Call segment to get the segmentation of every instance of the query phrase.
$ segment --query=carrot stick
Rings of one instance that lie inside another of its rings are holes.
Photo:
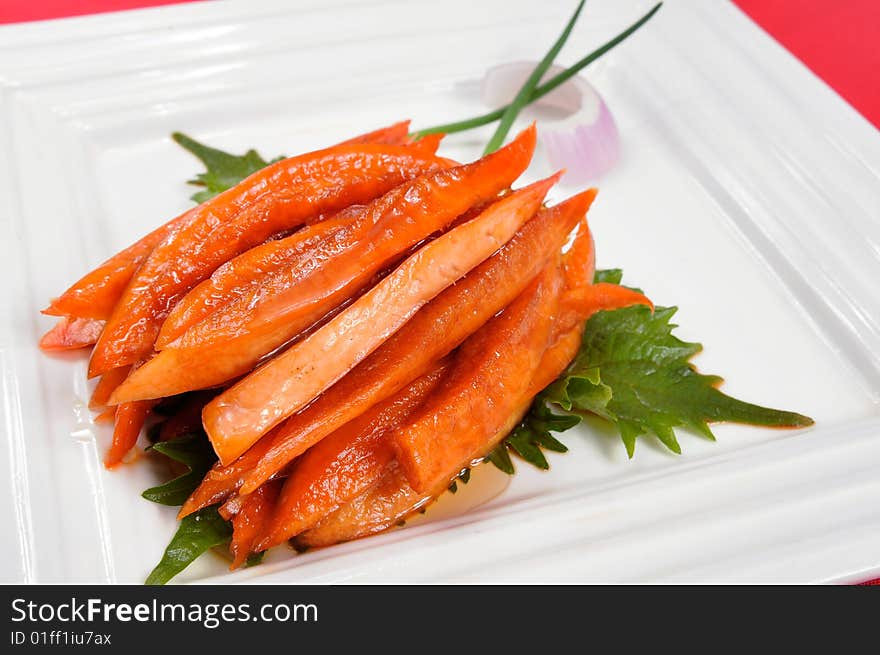
[[[388,464],[377,482],[334,512],[324,517],[314,526],[295,537],[294,542],[299,547],[323,547],[372,535],[398,525],[417,511],[422,511],[448,488],[450,481],[461,472],[461,468],[450,468],[435,487],[425,492],[418,492],[411,487],[402,467],[396,459]],[[502,426],[488,443],[492,446],[471,453],[470,461],[478,460],[513,429],[531,405],[532,397],[556,378],[574,356],[580,343],[582,325],[556,338],[555,342],[545,353],[525,396],[519,400]]]
[[[123,382],[130,372],[131,366],[126,366],[110,370],[101,377],[93,392],[89,402],[89,408],[95,411],[107,407],[109,398],[113,391]]]
[[[116,408],[114,407],[105,410],[101,412],[93,419],[95,423],[111,423],[115,421]]]
[[[331,514],[326,515],[315,526],[294,537],[294,543],[299,547],[318,548],[369,536],[396,526],[418,511],[422,511],[447,489],[451,480],[461,472],[461,468],[454,468],[447,471],[440,483],[427,492],[418,492],[411,487],[404,471],[397,460],[391,460],[382,473],[382,477],[370,487]],[[583,324],[557,337],[555,343],[543,354],[534,380],[530,383],[528,392],[517,404],[504,424],[489,442],[493,447],[506,436],[521,419],[532,403],[532,397],[556,378],[565,368],[577,352],[580,342]],[[482,448],[479,452],[471,453],[470,461],[477,461],[492,448]]]
[[[339,236],[348,233],[363,210],[363,205],[355,205],[342,211],[332,218],[305,228],[286,238],[271,241],[255,247],[230,260],[218,268],[210,277],[199,284],[182,298],[171,311],[161,327],[155,346],[158,351],[171,345],[191,327],[224,308],[256,287],[265,276],[276,274],[282,270],[289,270],[302,277],[310,270],[314,270],[325,258],[335,253],[327,247],[339,241]]]
[[[397,460],[393,460],[386,467],[378,481],[339,509],[323,518],[315,526],[294,537],[294,543],[299,547],[323,547],[372,535],[398,525],[416,512],[422,511],[447,489],[451,480],[460,473],[462,469],[453,467],[447,470],[441,481],[428,491],[418,492],[411,487],[402,467]],[[545,352],[526,394],[518,401],[505,422],[492,438],[487,441],[490,447],[483,446],[469,455],[469,461],[477,461],[512,430],[531,405],[532,397],[556,378],[574,357],[580,344],[582,324],[566,333],[557,337],[555,343]]]
[[[440,133],[436,133],[431,135],[426,136],[419,140],[408,145],[408,147],[415,151],[427,154],[431,154],[435,153],[446,134]]]
[[[183,224],[194,210],[189,210],[158,228],[106,261],[97,268],[85,275],[59,297],[52,300],[49,307],[43,311],[44,314],[63,315],[104,320],[109,319],[123,292],[137,269],[153,250],[161,242],[178,227]]]
[[[373,199],[404,181],[420,174],[448,166],[444,160],[421,154],[400,146],[366,144],[336,147],[283,160],[258,171],[236,186],[207,201],[192,211],[174,231],[154,249],[127,286],[93,352],[89,370],[90,376],[146,358],[151,352],[163,320],[178,299],[227,260],[264,241],[273,234],[296,227],[330,212]]]
[[[389,464],[378,482],[295,538],[295,543],[302,547],[321,547],[371,535],[397,525],[417,511],[422,510],[447,488],[449,483],[461,470],[458,464],[452,465],[440,477],[442,481],[429,491],[420,493],[410,486],[402,467],[395,461]],[[586,318],[600,309],[614,309],[605,302],[614,297],[616,302],[623,303],[627,297],[641,303],[650,302],[638,294],[628,296],[622,292],[634,293],[622,287],[617,287],[621,292],[607,290],[592,296],[584,295],[573,306],[579,307],[580,319],[571,328],[554,323],[551,344],[544,353],[526,391],[515,404],[508,417],[500,429],[465,458],[470,461],[477,461],[502,440],[521,419],[530,406],[535,395],[552,382],[564,371],[579,349]],[[587,302],[591,297],[596,303]],[[455,439],[459,432],[452,435]]]
[[[533,148],[527,133],[519,141],[493,156],[468,165],[427,174],[399,186],[365,207],[357,220],[315,245],[315,251],[309,255],[312,265],[291,269],[286,267],[252,285],[237,299],[219,308],[164,348],[160,353],[128,379],[115,393],[112,402],[119,402],[163,396],[215,385],[250,371],[262,357],[272,352],[361,291],[372,278],[409,248],[442,229],[472,206],[493,197],[517,177],[527,164]],[[297,234],[282,241],[297,240]]]
[[[393,145],[406,145],[410,143],[409,135],[408,137],[410,121],[406,120],[362,134],[338,143],[337,145],[349,145],[369,143]]]
[[[119,464],[123,458],[134,446],[151,408],[156,403],[153,401],[138,401],[130,403],[125,403],[117,406],[115,416],[115,425],[111,447],[105,455],[104,463],[106,468],[112,468]]]
[[[288,419],[229,466],[216,465],[183,507],[182,516],[213,503],[240,488],[242,494],[250,493],[305,450],[376,403],[392,395],[428,370],[433,363],[451,351],[518,295],[565,242],[567,235],[587,211],[595,195],[591,190],[548,209],[542,210],[520,229],[511,241],[461,280],[438,295],[372,354],[306,408]]]
[[[46,314],[105,320],[109,319],[123,292],[137,269],[157,245],[186,220],[187,215],[194,210],[188,210],[181,215],[157,229],[109,259],[82,278],[58,298],[52,300],[49,307],[42,312]],[[407,132],[410,121],[405,121],[349,139],[338,145],[370,143],[394,145],[405,145],[409,143]]]
[[[640,292],[615,284],[600,283],[583,288],[579,288],[567,293],[563,301],[560,313],[560,322],[566,325],[571,325],[577,322],[583,322],[596,311],[617,309],[637,304],[643,304],[653,309],[653,303]]]
[[[586,218],[579,225],[577,234],[570,248],[563,258],[563,266],[566,290],[561,305],[556,325],[558,331],[564,331],[587,320],[594,313],[601,310],[615,309],[635,304],[645,304],[653,308],[653,303],[642,294],[618,285],[605,283],[593,284],[595,268],[595,254],[594,243]]]
[[[58,351],[78,349],[92,345],[97,341],[106,323],[102,320],[89,318],[73,318],[65,316],[59,319],[55,326],[42,337],[39,343],[41,349],[47,351]]]
[[[362,415],[346,424],[305,453],[297,462],[284,484],[278,505],[258,542],[257,550],[265,550],[286,540],[307,529],[370,486],[379,479],[394,456],[393,448],[385,437],[387,433],[407,419],[439,384],[448,368],[448,360],[442,360],[431,372],[420,378],[394,396],[376,405]]]
[[[357,301],[317,331],[224,392],[207,405],[203,414],[204,426],[221,461],[225,464],[241,454],[272,427],[304,406],[354,367],[404,324],[420,307],[487,257],[509,239],[534,211],[534,203],[517,197],[515,206],[503,201],[492,206],[475,219],[450,231],[419,250]],[[536,190],[542,198],[549,185],[545,180]]]
[[[593,284],[595,269],[595,254],[594,241],[585,216],[579,223],[577,234],[570,248],[563,258],[563,263],[566,286],[569,290],[580,287],[587,287]]]
[[[271,517],[277,500],[280,487],[280,481],[270,481],[245,499],[240,510],[232,519],[233,533],[229,548],[234,559],[230,566],[230,570],[235,570],[245,563],[250,553],[254,551],[254,543],[264,528],[266,521]]]
[[[419,492],[428,491],[443,481],[447,471],[457,466],[459,471],[471,462],[468,458],[486,437],[497,432],[509,416],[531,380],[547,347],[563,284],[558,262],[551,262],[537,279],[508,307],[465,341],[456,353],[455,361],[442,390],[423,405],[411,421],[399,427],[390,437],[397,453],[397,457],[413,489]]]
[[[311,548],[328,546],[347,541],[372,535],[398,525],[415,512],[426,508],[446,487],[438,488],[429,493],[418,493],[410,487],[405,475],[396,460],[392,460],[379,481],[351,501],[323,519],[315,526],[296,537],[294,543],[299,547]]]

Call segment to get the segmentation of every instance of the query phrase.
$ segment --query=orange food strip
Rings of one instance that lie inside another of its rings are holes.
[[[393,145],[406,145],[410,143],[409,135],[408,137],[410,121],[406,120],[369,132],[365,133],[338,143],[337,145],[348,145],[369,143]]]
[[[445,135],[441,133],[436,133],[424,137],[416,142],[411,143],[408,147],[414,151],[432,154],[438,149],[441,142]]]
[[[51,301],[50,306],[42,313],[53,315],[67,315],[77,317],[105,320],[109,319],[123,292],[141,263],[145,260],[157,245],[179,226],[183,224],[194,210],[188,210],[115,255],[79,280],[59,297]]]
[[[255,541],[263,530],[268,519],[272,516],[279,492],[280,486],[280,481],[271,481],[243,500],[240,510],[232,519],[233,533],[229,548],[234,560],[230,566],[230,570],[235,570],[245,563],[250,553],[254,551]]]
[[[156,349],[160,350],[171,344],[193,326],[253,289],[263,277],[277,273],[280,269],[290,269],[300,276],[317,267],[327,256],[327,249],[320,246],[330,239],[336,243],[338,234],[346,232],[361,214],[363,206],[358,205],[345,209],[332,218],[305,228],[286,238],[270,241],[249,250],[220,266],[210,277],[196,286],[177,303],[163,323],[155,344]]]
[[[386,466],[380,480],[341,508],[323,518],[312,528],[294,538],[298,547],[323,547],[372,535],[398,525],[417,511],[422,511],[442,493],[446,491],[451,480],[463,470],[457,464],[447,470],[436,485],[428,491],[418,492],[411,487],[403,468],[395,459]],[[557,337],[555,342],[544,354],[526,393],[518,400],[500,429],[488,440],[466,458],[470,464],[479,461],[513,429],[531,405],[533,396],[549,384],[564,370],[579,348],[583,323]]]
[[[112,468],[119,464],[123,458],[135,445],[141,430],[151,409],[155,403],[154,401],[137,401],[130,403],[125,403],[117,406],[115,416],[115,426],[111,446],[105,456],[104,463],[106,468]]]
[[[390,461],[394,458],[393,448],[385,437],[387,433],[407,419],[439,384],[448,367],[448,361],[442,360],[431,372],[420,378],[391,398],[375,406],[357,418],[346,424],[305,453],[297,462],[284,484],[279,503],[258,544],[258,550],[264,550],[280,543],[311,527],[321,519],[369,487],[381,477]]]
[[[566,294],[562,304],[560,321],[564,324],[569,325],[586,320],[590,316],[597,311],[618,309],[636,304],[643,304],[653,309],[653,303],[641,293],[625,287],[609,283],[599,283],[588,287],[576,289]]]
[[[339,509],[323,518],[312,528],[295,537],[295,543],[301,547],[323,547],[372,535],[398,525],[417,511],[422,511],[448,488],[450,481],[462,471],[457,464],[450,468],[435,487],[425,492],[418,492],[411,487],[402,467],[393,459],[386,467],[379,481]],[[556,337],[554,343],[545,352],[526,393],[515,405],[507,419],[495,435],[468,457],[469,463],[477,462],[515,427],[531,404],[533,396],[555,379],[566,367],[579,348],[583,322],[566,333]]]
[[[533,214],[536,207],[558,175],[529,187],[530,191],[496,203],[471,221],[455,228],[424,246],[364,295],[314,333],[228,389],[206,406],[203,415],[203,424],[220,460],[225,464],[239,456],[267,431],[311,401],[361,361],[404,324],[430,299],[488,257],[511,238],[518,228]],[[508,169],[511,160],[528,161],[534,148],[535,134],[532,126],[509,145],[483,160],[503,162],[502,170]]]
[[[542,210],[522,227],[506,245],[461,280],[438,295],[372,354],[306,408],[285,421],[229,466],[216,465],[183,507],[182,516],[226,497],[240,487],[243,494],[249,493],[314,444],[376,403],[390,396],[429,370],[433,363],[450,352],[519,294],[563,244],[568,234],[587,211],[596,194],[589,190],[549,209]]]
[[[505,151],[466,166],[432,172],[401,185],[364,207],[359,217],[313,243],[301,253],[306,262],[301,266],[284,265],[267,277],[257,268],[253,283],[238,297],[209,314],[170,344],[122,385],[111,400],[117,402],[159,397],[219,384],[250,371],[262,359],[361,291],[380,271],[400,257],[403,252],[446,226],[474,205],[493,197],[521,173],[529,159],[527,138]],[[300,239],[299,233],[263,248],[274,251]],[[256,257],[246,253],[226,265],[246,270],[250,264],[238,265],[238,258],[250,261]]]
[[[566,288],[570,290],[580,287],[587,287],[593,284],[595,269],[595,253],[594,242],[585,216],[579,224],[577,234],[569,250],[564,255],[563,262]]]
[[[95,423],[111,423],[115,421],[116,407],[104,410],[100,413],[93,419]]]
[[[315,548],[328,546],[347,541],[372,535],[398,525],[414,512],[422,510],[444,491],[445,487],[436,489],[429,493],[420,493],[413,490],[408,483],[405,475],[396,460],[391,460],[379,482],[333,513],[323,519],[315,526],[295,538],[295,544],[299,547]]]
[[[101,377],[92,394],[89,403],[89,408],[93,410],[98,410],[107,407],[110,396],[115,389],[123,382],[130,372],[131,366],[126,366],[115,369],[111,369]]]
[[[273,234],[296,227],[353,204],[369,201],[408,179],[429,171],[447,167],[447,161],[399,146],[364,144],[335,147],[283,160],[256,172],[239,184],[196,207],[174,231],[153,250],[126,288],[93,351],[89,372],[91,376],[149,357],[163,321],[179,298],[229,259],[263,242]]]
[[[54,299],[43,313],[52,315],[67,316],[105,320],[109,319],[123,292],[137,269],[158,244],[184,222],[191,209],[152,232],[124,250],[118,253],[82,278],[58,298]],[[348,140],[338,145],[369,143],[396,145],[409,145],[408,131],[409,121],[404,121]],[[428,148],[421,148],[425,153]]]
[[[55,326],[42,337],[39,343],[40,348],[47,351],[71,350],[91,346],[97,341],[105,325],[103,320],[88,318],[73,318],[65,316],[59,319]]]
[[[465,341],[456,353],[455,362],[443,389],[422,406],[412,420],[395,431],[390,438],[395,447],[398,459],[413,489],[419,492],[429,491],[444,480],[447,471],[458,465],[458,471],[470,463],[469,456],[490,436],[498,431],[509,417],[533,376],[547,347],[563,284],[558,262],[552,262],[513,303]]]
[[[387,467],[380,481],[297,537],[294,542],[301,547],[321,547],[371,535],[395,526],[417,511],[422,510],[447,488],[449,483],[461,470],[459,464],[451,465],[440,478],[441,482],[427,492],[417,492],[411,487],[403,470],[396,461],[392,461]],[[513,429],[531,405],[534,396],[551,383],[563,372],[578,351],[586,319],[598,310],[618,308],[632,303],[651,304],[645,297],[617,285],[594,285],[611,287],[593,294],[583,294],[569,305],[579,311],[580,315],[568,314],[569,326],[554,323],[551,344],[544,353],[527,389],[517,402],[501,428],[465,458],[471,462],[478,462]],[[565,291],[565,296],[581,287]],[[451,436],[456,439],[459,432]]]

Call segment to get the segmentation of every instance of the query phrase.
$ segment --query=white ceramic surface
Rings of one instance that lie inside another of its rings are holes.
[[[595,422],[562,436],[572,451],[553,457],[547,474],[522,464],[511,481],[487,469],[454,500],[406,529],[305,555],[276,552],[266,564],[228,576],[218,558],[206,557],[180,577],[181,581],[256,582],[822,582],[859,580],[880,572],[880,189],[880,138],[876,130],[729,3],[670,0],[647,27],[585,73],[613,110],[623,138],[622,162],[605,180],[591,216],[600,266],[621,267],[660,304],[678,304],[682,338],[702,340],[701,370],[726,375],[726,390],[738,397],[812,415],[817,426],[796,432],[718,425],[716,443],[681,433],[682,456],[674,456],[650,440],[641,440],[630,462],[619,439]],[[110,474],[99,463],[110,433],[90,420],[84,356],[45,357],[35,343],[52,322],[37,311],[85,270],[186,207],[197,162],[168,139],[174,129],[236,152],[255,145],[265,156],[300,151],[408,116],[417,128],[482,112],[475,81],[493,64],[540,57],[564,24],[572,1],[314,2],[205,3],[0,28],[0,298],[0,384],[2,388],[0,458],[0,526],[0,582],[141,582],[174,531],[174,511],[139,498],[161,473],[144,462]],[[645,12],[650,2],[592,1],[558,61],[569,64]],[[444,151],[463,159],[475,158],[491,129],[450,137]],[[527,178],[547,171],[540,155]]]

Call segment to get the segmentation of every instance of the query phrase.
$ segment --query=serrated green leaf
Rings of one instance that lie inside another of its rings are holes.
[[[675,428],[686,427],[712,438],[708,423],[722,421],[777,427],[800,427],[812,424],[812,420],[800,414],[772,409],[734,399],[717,389],[722,378],[698,373],[689,360],[703,348],[700,344],[683,342],[671,333],[676,326],[670,322],[677,309],[659,307],[652,313],[649,308],[640,305],[596,314],[587,323],[581,349],[567,373],[568,384],[577,379],[582,370],[598,368],[602,384],[611,390],[611,395],[604,408],[604,414],[618,425],[629,451],[633,449],[636,436],[652,433],[673,452],[680,453],[680,448],[674,433]],[[574,404],[577,409],[590,409]]]
[[[548,432],[546,432],[537,436],[536,441],[539,445],[545,449],[555,452],[563,453],[568,451],[568,448],[554,437]]]
[[[266,166],[284,158],[278,157],[270,161],[264,160],[255,149],[248,150],[244,155],[234,155],[205,145],[180,132],[174,132],[172,137],[177,143],[201,160],[207,169],[205,173],[201,173],[187,183],[206,188],[191,196],[194,201],[201,203],[234,186],[250,175]]]
[[[513,475],[515,471],[512,461],[508,452],[505,439],[505,441],[500,443],[487,454],[484,460],[488,461],[501,471],[509,475]]]
[[[453,494],[457,493],[458,488],[458,484],[459,480],[462,484],[467,484],[470,479],[470,468],[464,468],[453,480],[449,485],[448,490]]]
[[[248,568],[257,565],[261,563],[265,555],[266,551],[262,551],[255,553],[251,553],[247,558],[243,567]]]
[[[596,270],[594,274],[594,283],[602,283],[621,284],[623,273],[622,269],[616,268],[614,269],[610,269]]]
[[[217,458],[206,436],[202,433],[186,435],[169,441],[155,443],[147,449],[164,455],[188,467],[189,471],[161,485],[149,488],[142,493],[142,497],[156,503],[177,506],[182,505],[186,499],[200,483]]]
[[[209,506],[189,515],[180,521],[177,531],[165,551],[161,559],[145,581],[146,585],[163,585],[183,570],[196,559],[210,548],[228,543],[232,533],[231,525],[218,514],[217,506]]]
[[[537,440],[529,425],[525,424],[521,424],[505,440],[508,447],[518,454],[522,459],[536,467],[544,470],[549,469],[549,465],[541,449],[536,442]]]
[[[540,453],[541,448],[552,450],[558,442],[549,433],[565,431],[580,422],[582,413],[593,413],[616,425],[629,457],[633,457],[637,437],[652,434],[672,452],[682,452],[674,430],[682,426],[714,441],[709,422],[723,421],[777,427],[801,427],[811,425],[812,419],[796,413],[767,408],[731,398],[718,389],[722,378],[698,373],[689,360],[703,348],[700,344],[684,342],[672,334],[675,327],[670,321],[677,311],[676,307],[658,307],[653,311],[642,304],[622,309],[598,312],[588,320],[579,352],[565,372],[536,398],[528,414],[503,443],[527,461],[540,468],[546,468],[546,459]],[[620,283],[621,277],[619,268],[596,272],[596,282]],[[551,405],[566,414],[564,422],[550,411]]]

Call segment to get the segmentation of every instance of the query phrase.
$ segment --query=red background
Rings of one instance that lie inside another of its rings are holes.
[[[880,127],[880,0],[733,0],[740,8],[835,90],[875,126]],[[0,23],[21,22],[177,3],[182,0],[0,0]],[[879,578],[866,584],[880,584]]]

